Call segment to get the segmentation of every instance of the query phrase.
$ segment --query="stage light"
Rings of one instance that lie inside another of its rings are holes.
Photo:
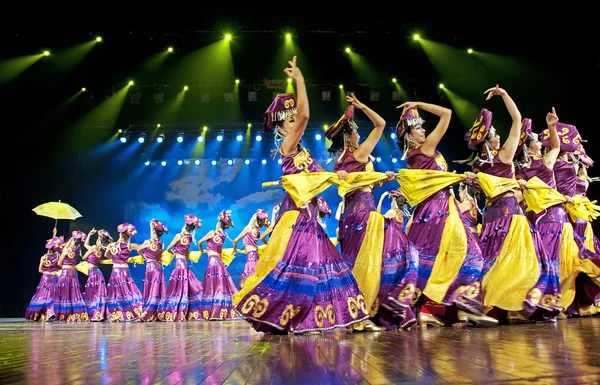
[[[252,126],[252,123],[247,123],[247,127],[249,130]]]
[[[200,160],[196,159],[194,163],[196,164],[194,165],[200,165]]]
[[[131,86],[135,85],[134,84],[134,81],[132,80],[131,80],[127,83]]]
[[[235,83],[237,86],[240,82],[240,80],[238,79],[237,80],[236,78]]]
[[[208,127],[207,126],[203,126],[203,131],[207,131],[208,129]]]
[[[50,51],[46,50],[44,51],[43,52],[44,57],[45,56],[49,56],[50,55]]]
[[[250,163],[250,160],[248,159],[247,159],[243,162],[247,165],[251,164]]]
[[[396,139],[396,134],[395,133],[391,133],[390,137],[392,138],[390,139]]]
[[[329,126],[326,124],[324,124],[323,127],[324,130],[327,130]]]
[[[227,162],[227,164],[231,166],[233,164],[233,160],[229,159]]]
[[[186,85],[186,86],[183,87],[183,90],[186,91],[190,88]]]
[[[392,158],[392,163],[397,163],[397,158],[393,157],[395,158]]]
[[[416,41],[420,39],[420,36],[418,34],[414,34],[413,37],[414,40]]]
[[[122,143],[126,143],[128,139],[128,135],[127,134],[123,134],[120,138],[120,140]]]
[[[440,89],[444,89],[445,87],[443,83],[440,83],[439,86]]]
[[[339,87],[340,90],[343,90],[344,88],[343,84],[340,84]]]
[[[161,165],[164,166],[166,166],[167,163],[164,159],[162,162],[161,160]]]
[[[266,159],[264,159],[260,162],[264,165],[267,163]]]
[[[159,123],[158,122],[156,127],[159,128],[161,127],[161,124]]]
[[[217,141],[221,142],[223,139],[223,135],[219,134],[216,139],[217,139]]]
[[[282,159],[278,159],[278,164],[282,165],[280,164],[282,164]]]
[[[86,88],[84,87],[82,88],[81,89],[82,92],[86,92]]]
[[[259,142],[262,140],[262,136],[260,135],[256,135],[255,140]]]
[[[204,140],[203,136],[199,135],[201,136],[198,136],[197,141],[199,142],[203,142]]]
[[[211,163],[214,167],[217,163],[216,160],[212,160]]]
[[[172,47],[168,47],[167,50],[170,54],[171,53],[174,51],[174,48]]]
[[[183,162],[182,160],[178,160],[177,164],[178,162],[178,166],[179,164],[180,166],[184,163]]]
[[[138,138],[138,142],[140,143],[144,143],[146,138],[146,134],[142,133]]]
[[[351,48],[347,47],[345,49],[346,54],[347,53],[351,53]]]
[[[395,83],[397,83],[397,79],[394,77],[393,79],[392,77],[392,82]]]
[[[150,165],[150,161],[148,160],[147,160],[144,162],[145,166],[149,166]]]
[[[162,143],[164,141],[165,137],[165,135],[161,133],[161,134],[158,135],[156,140],[158,143]]]
[[[102,42],[102,37],[98,36],[97,36],[95,40],[97,41],[95,42]]]
[[[122,129],[118,129],[118,132],[119,134],[123,132],[123,130]]]
[[[287,81],[288,83],[292,83],[292,78],[288,78]]]
[[[470,48],[466,51],[470,54],[472,54],[473,53],[473,49]]]
[[[225,37],[226,40],[229,41],[230,41],[232,37],[231,34],[226,34]]]
[[[381,158],[379,157],[377,157],[376,160],[377,162],[381,162]]]
[[[243,140],[243,136],[240,134],[238,134],[236,138],[238,140],[236,141],[241,141]]]
[[[179,135],[178,133],[177,140],[180,143],[182,143],[184,138],[183,137],[183,133],[180,133]]]
[[[320,134],[316,134],[315,137],[316,140],[321,140],[321,135]]]
[[[289,40],[290,40],[292,36],[291,35],[290,33],[287,33],[285,36],[286,39]]]

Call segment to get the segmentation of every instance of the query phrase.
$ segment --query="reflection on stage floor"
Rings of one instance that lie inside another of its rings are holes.
[[[17,320],[1,320],[0,325],[0,383],[77,384],[302,384],[481,383],[600,383],[600,318],[581,318],[543,324],[458,329],[452,328],[413,329],[405,332],[347,333],[343,331],[333,331],[318,335],[281,336],[256,333],[244,321],[164,323],[87,323],[82,324],[34,323]]]

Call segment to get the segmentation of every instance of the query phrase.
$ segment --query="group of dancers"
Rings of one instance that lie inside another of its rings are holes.
[[[136,227],[126,223],[119,226],[117,243],[102,229],[93,247],[84,233],[75,230],[66,244],[56,236],[47,242],[48,251],[40,260],[41,281],[25,317],[34,320],[84,321],[119,320],[163,321],[245,319],[255,330],[268,333],[317,333],[339,327],[357,331],[403,330],[413,325],[468,325],[493,326],[499,323],[553,322],[562,318],[597,314],[600,300],[600,246],[589,222],[597,217],[599,208],[585,196],[590,180],[586,169],[593,165],[575,126],[561,123],[554,109],[546,115],[546,127],[539,136],[532,132],[532,120],[522,117],[510,95],[498,86],[486,90],[487,98],[501,96],[513,121],[503,145],[492,123],[492,113],[484,108],[464,138],[474,155],[460,163],[472,166],[472,171],[461,174],[451,171],[437,147],[449,127],[452,110],[424,102],[405,102],[396,129],[398,149],[404,154],[408,168],[384,173],[374,171],[371,154],[383,133],[386,121],[352,94],[345,98],[350,104],[343,116],[326,130],[334,172],[327,172],[300,143],[309,120],[309,104],[304,79],[294,57],[284,71],[296,84],[296,94],[278,94],[265,113],[263,130],[273,131],[283,174],[280,184],[287,191],[282,203],[273,210],[271,221],[265,210],[258,210],[234,241],[233,254],[242,238],[247,261],[238,291],[226,269],[225,230],[233,225],[228,211],[221,212],[216,228],[197,241],[201,254],[206,241],[209,261],[203,285],[188,268],[188,259],[194,260],[200,253],[189,252],[194,230],[200,227],[200,220],[191,214],[185,217],[185,226],[164,251],[161,237],[168,229],[158,220],[151,221],[152,238],[140,244],[129,243]],[[336,239],[328,238],[323,217],[332,211],[319,194],[332,184],[338,184],[338,194],[343,197],[335,215],[339,221]],[[147,265],[142,294],[132,281],[127,263],[132,250],[137,250]],[[83,241],[87,250],[83,258],[90,266],[83,296],[77,277],[78,250]],[[362,143],[353,115],[358,108],[373,122],[374,128]],[[396,179],[401,188],[384,193],[376,208],[373,188]],[[97,267],[103,255],[114,266],[107,286]],[[436,127],[427,135],[419,109],[439,117]],[[169,263],[169,256],[177,262],[166,289],[161,263]],[[390,211],[380,212],[384,198],[392,198]],[[481,211],[479,201],[485,199],[485,206]],[[458,184],[458,200],[453,188]]]

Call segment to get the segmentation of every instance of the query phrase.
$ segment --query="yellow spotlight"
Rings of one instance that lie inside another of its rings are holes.
[[[325,131],[328,127],[328,125],[326,124],[325,125],[324,123],[323,128]]]
[[[237,78],[235,81],[235,84],[239,84],[240,82],[239,78],[238,80]]]
[[[171,53],[174,51],[174,48],[172,47],[168,47],[167,50],[170,54]]]
[[[417,34],[414,34],[413,37],[414,40],[419,40],[420,38],[421,37]]]
[[[288,83],[292,83],[292,78],[288,78],[287,81]]]
[[[187,85],[183,87],[184,91],[187,91],[189,88]]]
[[[46,50],[43,52],[44,57],[45,56],[49,56],[50,55],[50,51]]]
[[[340,84],[339,87],[339,89],[343,90],[344,88],[343,84]]]
[[[118,133],[122,133],[124,131],[122,129],[118,129]]]
[[[134,85],[134,82],[135,81],[131,80],[127,83],[131,86]]]
[[[207,131],[208,129],[208,127],[207,126],[203,126],[203,131]]]
[[[444,89],[445,87],[443,83],[440,83],[439,86],[440,89]]]
[[[392,82],[395,83],[397,82],[397,80],[394,76],[394,78],[392,78]]]
[[[161,125],[159,122],[157,125],[157,128],[160,128],[161,126]]]
[[[86,88],[84,87],[80,90],[83,92],[87,91],[86,90]]]
[[[470,48],[466,51],[470,54],[474,53],[473,52],[473,49],[471,48]]]
[[[290,40],[292,36],[291,35],[290,33],[287,33],[285,36],[287,40]]]
[[[95,40],[97,41],[95,42],[102,42],[102,37],[101,36],[97,36]]]
[[[232,37],[231,34],[226,34],[225,37],[225,39],[229,41],[229,39],[230,41]]]
[[[347,53],[351,53],[351,48],[347,47],[345,49],[346,54]]]
[[[251,122],[250,124],[249,122],[247,125],[247,128],[251,128],[252,126]]]

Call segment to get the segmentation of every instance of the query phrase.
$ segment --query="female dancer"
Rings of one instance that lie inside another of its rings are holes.
[[[338,242],[340,243],[342,259],[349,265],[363,292],[367,308],[373,314],[377,313],[377,308],[372,309],[376,301],[379,282],[373,281],[374,277],[370,274],[374,266],[378,272],[381,266],[384,237],[384,221],[382,215],[377,212],[374,201],[373,192],[374,186],[372,185],[346,195],[342,204],[343,212],[339,221],[338,230]],[[373,164],[370,157],[383,132],[386,122],[375,112],[358,100],[355,95],[346,96],[346,101],[351,103],[342,117],[327,129],[325,136],[333,142],[327,151],[334,153],[334,170],[342,180],[347,179],[349,172],[365,172],[374,171]],[[354,121],[354,108],[362,110],[375,126],[365,141],[359,145],[358,127]],[[354,330],[379,331],[384,330],[370,321],[354,325]],[[394,179],[394,172],[388,172],[389,181]],[[367,263],[355,264],[357,258]],[[358,258],[365,255],[369,258]]]
[[[131,239],[137,232],[136,227],[128,223],[122,223],[117,228],[120,237],[116,242],[109,244],[105,253],[105,257],[111,259],[113,263],[112,272],[107,287],[107,305],[110,316],[110,321],[115,322],[137,320],[142,313],[143,300],[139,290],[131,276],[130,270],[127,262],[130,255],[131,250],[137,249],[138,245],[130,243]]]
[[[89,266],[84,296],[88,315],[90,321],[104,321],[110,316],[106,305],[107,289],[104,276],[99,269],[100,262],[109,244],[114,241],[108,232],[103,229],[98,232],[93,228],[88,234],[86,241],[84,246],[87,250],[82,259],[87,262]],[[89,241],[91,236],[97,232],[98,235],[95,245],[90,246]]]
[[[76,229],[69,240],[64,247],[57,265],[63,269],[54,289],[53,295],[54,299],[54,309],[56,313],[56,317],[57,321],[77,322],[89,320],[76,268],[77,261],[81,255],[81,246],[86,238],[86,234]]]
[[[367,319],[368,315],[363,296],[350,270],[317,221],[317,198],[299,207],[296,205],[290,195],[286,194],[269,243],[257,265],[255,275],[247,279],[243,287],[234,297],[234,304],[238,312],[258,331],[300,333],[325,330],[348,326]],[[299,144],[309,120],[309,104],[303,76],[293,57],[289,67],[284,70],[296,83],[298,98],[297,106],[293,94],[279,94],[265,113],[264,130],[275,128],[276,143],[281,140],[278,150],[282,160],[283,175],[317,172],[323,171],[307,149]]]
[[[142,298],[144,303],[142,313],[140,320],[148,322],[156,320],[158,306],[166,291],[164,275],[161,260],[163,249],[163,244],[161,240],[162,235],[168,232],[168,228],[160,221],[153,218],[150,222],[150,229],[151,239],[145,241],[139,246],[137,250],[144,258],[146,262],[146,269],[142,292]]]
[[[487,326],[497,325],[497,320],[483,315],[483,307],[481,301],[481,268],[483,261],[481,250],[475,237],[460,216],[457,204],[448,187],[440,190],[415,207],[407,236],[419,253],[419,264],[417,286],[413,293],[406,293],[407,297],[424,295],[420,302],[426,305],[419,310],[418,319],[419,325],[443,326],[442,322],[430,312],[429,308],[442,305],[447,308],[455,304],[458,309],[457,314],[459,322],[467,322]],[[448,171],[448,164],[442,155],[436,148],[448,128],[451,117],[451,110],[440,106],[419,102],[407,102],[397,107],[404,109],[397,127],[397,145],[407,159],[408,168],[429,170]],[[422,125],[424,121],[419,115],[418,108],[439,116],[440,119],[435,129],[427,136]],[[474,175],[466,173],[466,178],[473,179]]]
[[[475,236],[479,241],[478,217],[479,209],[477,201],[480,193],[475,187],[461,182],[459,185],[459,209],[465,222]]]
[[[259,259],[259,255],[257,251],[259,238],[261,240],[260,228],[264,226],[268,228],[270,224],[269,218],[267,212],[259,208],[254,215],[253,215],[248,224],[237,237],[233,240],[233,250],[235,255],[237,252],[237,244],[243,237],[243,245],[247,255],[245,267],[240,279],[240,289],[248,277],[254,274],[256,263]]]
[[[190,269],[188,263],[189,249],[192,243],[195,229],[202,227],[200,221],[194,214],[189,214],[185,216],[185,224],[181,232],[176,235],[167,248],[166,251],[174,253],[176,260],[175,268],[171,274],[166,293],[162,298],[158,306],[157,312],[157,316],[160,321],[176,321],[197,320],[201,318],[200,307],[200,303],[203,289],[201,283]]]
[[[47,241],[45,246],[47,251],[40,259],[40,263],[38,269],[42,276],[35,293],[30,302],[25,314],[25,319],[33,321],[51,321],[55,320],[54,305],[52,294],[57,282],[59,269],[58,264],[64,242],[63,236],[59,237],[54,236]]]
[[[495,307],[498,318],[506,316],[509,323],[517,323],[528,322],[535,311],[539,310],[541,320],[550,320],[558,314],[557,302],[560,291],[558,284],[558,272],[545,250],[539,234],[530,231],[530,226],[520,207],[517,196],[511,190],[497,196],[487,198],[480,237],[485,261],[483,271],[484,305],[489,308]],[[479,156],[473,164],[473,171],[487,174],[511,180],[515,178],[514,158],[520,148],[519,141],[521,137],[521,115],[514,102],[505,90],[497,86],[486,91],[488,100],[494,96],[501,96],[512,118],[512,123],[509,135],[501,148],[500,138],[492,124],[492,113],[483,109],[474,125],[465,137],[471,149],[477,149]]]
[[[202,319],[209,320],[239,319],[233,308],[232,301],[232,297],[237,291],[229,274],[221,259],[221,255],[224,241],[226,236],[224,232],[228,227],[235,227],[230,216],[230,211],[224,211],[219,214],[216,229],[210,231],[198,242],[198,246],[201,252],[203,252],[202,243],[207,241],[208,266],[204,276],[204,291],[200,304]]]
[[[388,196],[392,199],[391,208],[384,214],[385,220],[385,241],[383,251],[383,257],[380,286],[377,300],[379,304],[379,310],[376,317],[376,321],[388,330],[400,330],[412,326],[416,321],[414,309],[417,299],[414,295],[417,282],[418,266],[418,252],[404,232],[404,215],[411,216],[406,207],[407,203],[406,199],[397,189],[383,193],[378,204],[377,211],[381,213],[382,201]]]

